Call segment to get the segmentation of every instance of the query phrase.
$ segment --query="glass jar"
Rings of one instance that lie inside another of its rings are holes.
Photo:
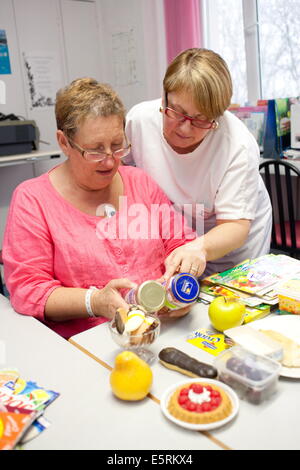
[[[152,313],[157,312],[165,303],[166,298],[166,294],[165,287],[160,283],[156,281],[150,280],[144,282],[135,288],[128,291],[125,296],[125,301],[129,304],[134,304],[142,306],[147,312]]]
[[[179,274],[172,276],[167,283],[164,283],[166,291],[166,298],[164,306],[171,310],[177,310],[188,306],[196,302],[199,295],[200,290],[200,286],[197,278],[192,275],[188,273],[179,273]]]

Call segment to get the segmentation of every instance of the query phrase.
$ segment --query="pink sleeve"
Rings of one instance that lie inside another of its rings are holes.
[[[149,178],[149,188],[151,192],[151,199],[152,203],[157,204],[157,211],[159,209],[161,237],[164,243],[166,253],[166,257],[175,249],[197,238],[197,234],[188,224],[187,220],[182,214],[175,210],[171,202],[161,188],[153,180]]]
[[[5,280],[10,296],[11,303],[14,309],[19,313],[33,316],[44,321],[44,309],[48,297],[55,288],[61,286],[60,282],[54,278],[53,267],[53,245],[41,207],[36,199],[21,188],[17,188],[14,192],[9,211],[3,245],[3,255]]]

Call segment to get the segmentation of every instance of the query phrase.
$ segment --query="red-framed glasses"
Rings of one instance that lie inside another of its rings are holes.
[[[185,114],[179,112],[169,107],[161,107],[160,110],[163,113],[169,118],[173,120],[175,120],[182,123],[188,120],[191,122],[191,125],[197,128],[206,129],[212,129],[210,128],[216,129],[218,126],[218,122],[214,120],[213,121],[197,119]]]

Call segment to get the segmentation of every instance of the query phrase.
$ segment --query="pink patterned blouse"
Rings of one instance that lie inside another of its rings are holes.
[[[121,166],[119,170],[124,186],[121,209],[111,219],[86,214],[74,207],[59,194],[52,185],[49,178],[49,172],[20,184],[14,192],[9,211],[3,246],[3,255],[6,284],[10,294],[11,303],[14,309],[21,314],[33,316],[66,338],[106,321],[104,317],[79,319],[59,322],[47,321],[44,316],[44,309],[48,297],[56,287],[76,287],[87,288],[91,286],[104,287],[110,280],[125,277],[137,283],[150,279],[158,279],[164,272],[164,260],[175,248],[195,238],[195,234],[179,213],[175,211],[164,193],[152,179],[140,169]]]

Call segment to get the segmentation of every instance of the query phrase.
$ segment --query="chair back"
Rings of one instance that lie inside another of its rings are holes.
[[[298,198],[300,170],[291,163],[284,160],[268,160],[260,164],[259,168],[271,200],[273,215],[271,244],[271,248],[277,250],[285,252],[291,256],[298,258],[300,254],[300,221],[297,213],[298,207]]]

